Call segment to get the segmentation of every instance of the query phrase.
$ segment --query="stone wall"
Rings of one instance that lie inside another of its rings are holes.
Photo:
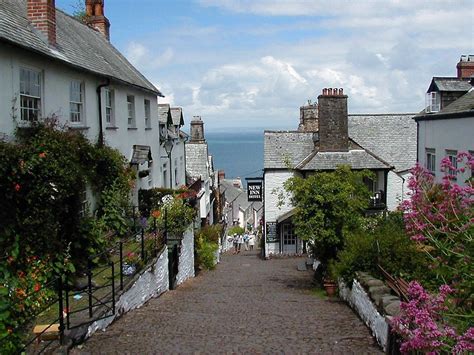
[[[398,315],[400,307],[400,301],[398,297],[391,294],[389,288],[387,288],[381,280],[376,279],[365,273],[358,273],[357,278],[353,280],[352,288],[349,288],[343,281],[339,280],[339,297],[345,301],[358,313],[360,317],[370,329],[380,346],[386,351],[389,341],[389,319],[393,316]]]
[[[177,278],[177,285],[181,284],[188,279],[195,276],[194,269],[194,233],[192,223],[186,232],[185,232],[183,237],[179,259],[178,273]]]
[[[85,337],[89,337],[98,330],[105,330],[112,322],[123,314],[141,306],[150,299],[160,295],[169,289],[168,262],[168,255],[167,248],[163,248],[158,258],[144,270],[140,272],[135,281],[119,296],[115,306],[115,315],[93,322],[88,328]]]

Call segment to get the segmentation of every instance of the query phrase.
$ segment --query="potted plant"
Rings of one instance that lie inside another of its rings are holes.
[[[332,297],[336,295],[337,287],[334,266],[335,268],[334,259],[331,259],[328,263],[326,274],[323,279],[323,285],[325,290],[328,297]]]
[[[130,252],[125,255],[123,262],[124,261],[122,268],[122,270],[123,274],[127,276],[132,275],[136,272],[140,259],[137,253],[133,252]]]

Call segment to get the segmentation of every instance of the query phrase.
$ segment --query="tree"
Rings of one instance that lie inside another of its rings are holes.
[[[353,171],[347,166],[342,166],[332,172],[318,172],[306,178],[295,176],[284,182],[284,189],[289,193],[291,202],[296,209],[293,219],[296,233],[300,239],[309,241],[313,246],[315,256],[326,268],[328,262],[336,257],[337,252],[343,247],[346,234],[359,226],[365,210],[368,206],[370,194],[364,182],[364,178],[374,178],[373,174],[367,170],[359,171]]]

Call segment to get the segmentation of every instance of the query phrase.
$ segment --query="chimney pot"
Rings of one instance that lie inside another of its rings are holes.
[[[468,79],[474,75],[474,56],[472,55],[462,55],[456,67],[457,67],[457,75],[458,79]]]
[[[110,40],[110,24],[109,20],[105,17],[104,6],[104,0],[86,0],[86,14],[87,16],[85,20],[86,24],[100,32],[108,40]]]

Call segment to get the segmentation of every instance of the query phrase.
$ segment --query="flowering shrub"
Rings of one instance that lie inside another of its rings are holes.
[[[448,283],[453,287],[455,295],[463,305],[467,305],[473,301],[474,287],[474,247],[473,243],[474,225],[474,190],[470,182],[463,187],[456,183],[455,177],[458,172],[463,172],[466,168],[465,166],[455,167],[450,160],[445,158],[441,164],[445,175],[441,183],[436,183],[433,176],[426,170],[418,165],[412,170],[412,176],[408,183],[411,191],[411,198],[403,203],[401,207],[405,213],[405,219],[408,233],[428,255],[431,261],[431,267],[436,273],[439,278],[425,281],[431,283],[434,288]],[[473,169],[474,165],[473,157],[466,153],[459,153],[457,160],[458,166],[464,162],[468,168]]]
[[[160,208],[152,211],[151,216],[152,221],[148,224],[151,226],[156,222],[158,229],[162,231],[166,231],[169,237],[180,238],[184,233],[192,222],[195,216],[195,210],[187,204],[186,200],[182,199],[177,196],[173,198],[171,195],[167,195],[168,199],[167,202],[163,203]]]
[[[474,170],[474,159],[469,153],[460,153],[455,161],[448,158],[442,159],[441,166],[444,175],[441,183],[436,183],[432,174],[418,165],[413,169],[409,185],[411,192],[411,198],[400,206],[405,213],[407,231],[414,242],[429,256],[431,268],[437,277],[422,280],[430,288],[440,287],[438,296],[430,296],[418,283],[412,282],[409,290],[410,301],[401,305],[401,315],[395,319],[394,330],[403,337],[402,351],[450,352],[457,353],[474,351],[473,305],[474,299],[474,268],[473,264],[474,250],[473,240],[474,224],[474,191],[471,178],[463,187],[457,183],[457,175],[461,176],[467,169]]]
[[[128,252],[125,256],[123,261],[129,265],[137,265],[140,261],[141,260],[139,255],[137,253],[133,252]]]
[[[409,288],[409,302],[401,304],[401,314],[392,320],[393,331],[401,336],[404,340],[400,349],[402,353],[418,352],[431,353],[451,352],[455,354],[474,351],[474,327],[469,328],[464,334],[460,336],[456,335],[455,329],[449,325],[443,317],[443,314],[448,310],[447,299],[448,295],[453,293],[452,289],[446,285],[440,286],[438,296],[433,296],[426,292],[422,286],[416,282],[411,282]]]
[[[55,275],[66,272],[73,273],[87,264],[87,257],[100,251],[105,245],[103,238],[104,230],[114,228],[114,219],[101,218],[110,215],[110,211],[128,197],[132,172],[125,167],[125,161],[118,151],[105,146],[99,148],[78,132],[59,127],[56,122],[48,120],[42,123],[36,123],[27,128],[17,128],[15,143],[0,142],[0,195],[2,199],[0,206],[0,338],[11,331],[8,341],[13,350],[21,346],[21,333],[15,327],[34,316],[36,310],[41,308],[47,301],[47,297],[39,296],[46,292],[45,284]],[[88,215],[83,193],[88,185],[103,203],[100,220]],[[102,192],[113,190],[115,197],[107,199],[108,195]],[[0,353],[4,353],[3,349],[0,344]]]

